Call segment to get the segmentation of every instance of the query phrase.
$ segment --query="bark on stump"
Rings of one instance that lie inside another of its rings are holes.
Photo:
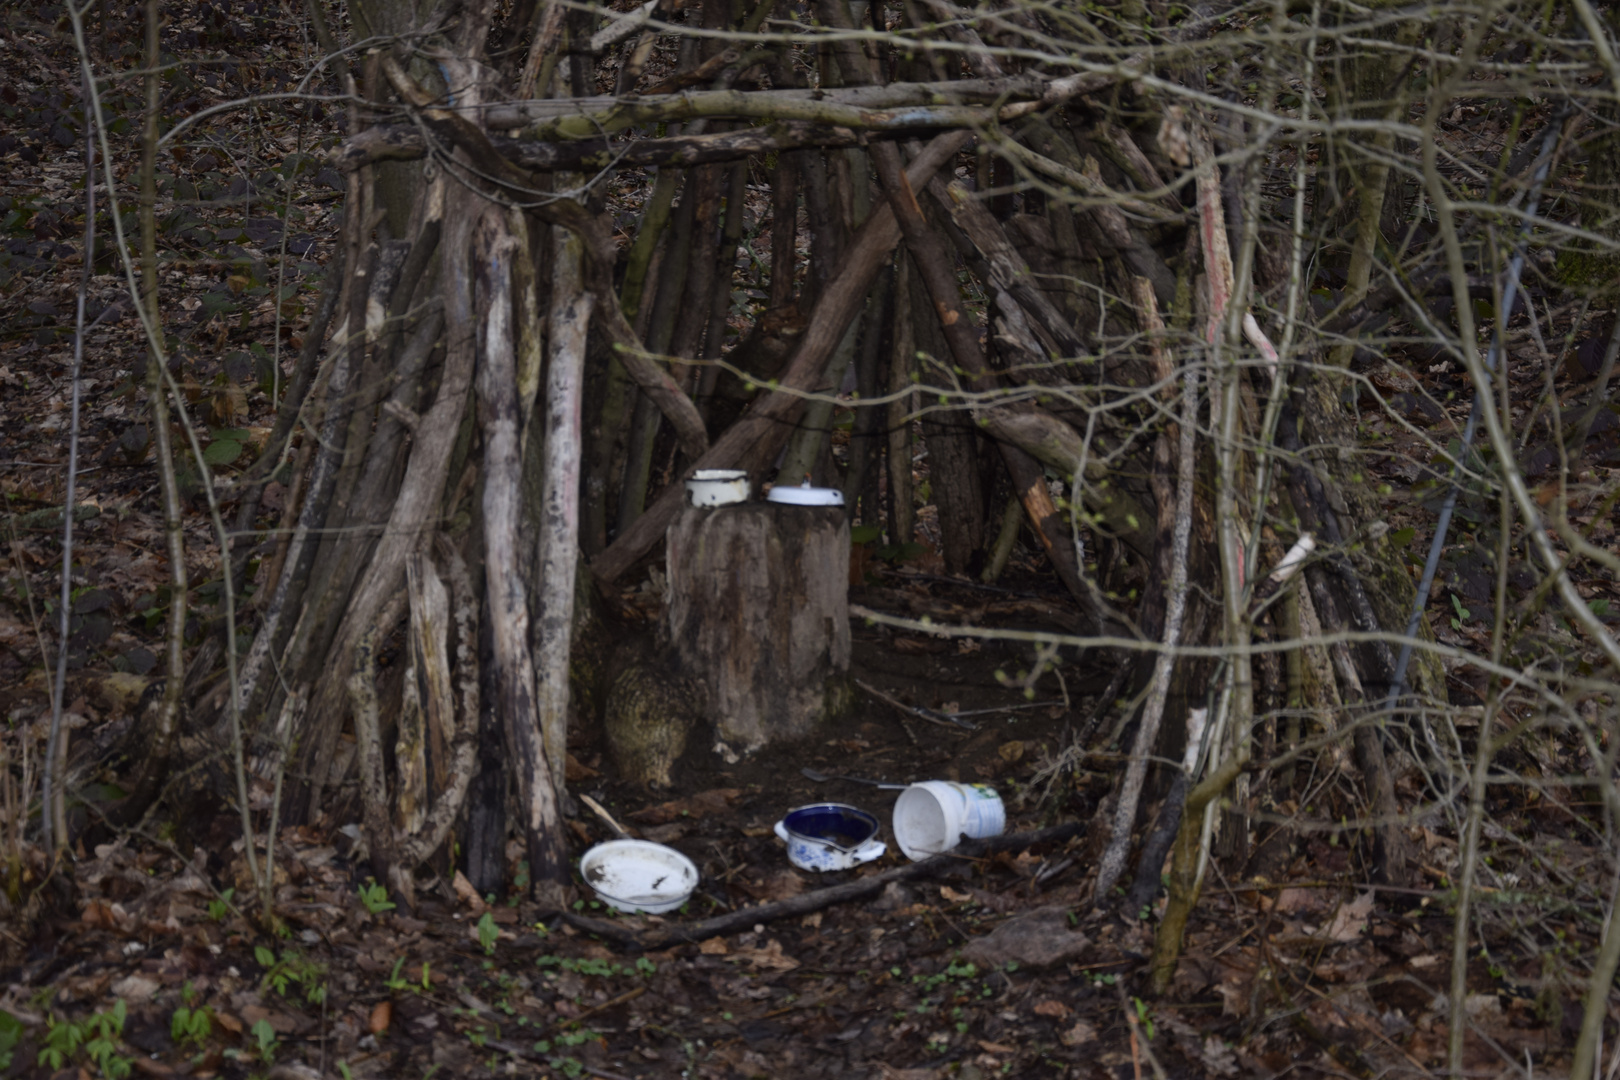
[[[708,509],[686,506],[668,530],[669,640],[684,669],[704,682],[719,738],[742,752],[808,734],[818,723],[845,710],[852,698],[846,674],[850,656],[847,585],[850,544],[848,524],[842,509],[755,503]]]

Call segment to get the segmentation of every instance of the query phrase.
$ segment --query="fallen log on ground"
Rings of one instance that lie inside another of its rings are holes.
[[[739,909],[694,923],[638,928],[630,923],[598,919],[563,910],[561,920],[578,929],[642,950],[653,950],[680,943],[691,943],[750,929],[759,924],[802,915],[877,894],[890,883],[938,874],[966,859],[978,858],[1004,851],[1019,851],[1043,843],[1062,842],[1084,833],[1087,823],[1075,821],[1052,827],[979,840],[966,840],[950,851],[874,875],[808,892],[787,899]]]

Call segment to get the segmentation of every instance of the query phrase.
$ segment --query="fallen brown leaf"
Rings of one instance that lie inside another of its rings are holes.
[[[368,1029],[374,1035],[381,1035],[387,1031],[391,1023],[392,1009],[392,1001],[383,999],[371,1011],[368,1021]]]
[[[732,962],[744,962],[751,967],[774,971],[790,971],[800,966],[799,961],[785,954],[779,940],[771,939],[763,947],[738,949],[727,958]]]
[[[475,888],[459,869],[455,874],[453,881],[453,888],[460,900],[472,909],[473,915],[481,915],[486,908],[486,904]]]
[[[1326,935],[1336,941],[1345,942],[1357,940],[1366,929],[1369,917],[1373,908],[1375,894],[1369,890],[1339,908],[1325,930]]]
[[[648,824],[661,825],[683,816],[698,818],[727,809],[742,793],[740,788],[722,788],[702,792],[685,799],[673,800],[629,814],[630,820]]]
[[[1074,1047],[1093,1042],[1097,1039],[1097,1031],[1094,1026],[1083,1020],[1077,1020],[1072,1027],[1060,1035],[1060,1040],[1066,1047]]]

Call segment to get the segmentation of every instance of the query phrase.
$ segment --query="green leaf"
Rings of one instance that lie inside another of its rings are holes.
[[[233,439],[216,439],[203,451],[203,459],[207,464],[216,466],[229,465],[240,457],[243,452],[244,448],[242,443]]]
[[[1395,531],[1390,534],[1390,543],[1397,548],[1403,548],[1411,543],[1415,535],[1415,529],[1412,527],[1406,527]]]
[[[15,1016],[5,1010],[0,1010],[0,1071],[11,1067],[14,1049],[21,1039],[24,1031],[24,1026]]]
[[[880,538],[881,534],[881,527],[874,524],[864,524],[850,528],[850,538],[852,544],[864,544],[872,542]]]

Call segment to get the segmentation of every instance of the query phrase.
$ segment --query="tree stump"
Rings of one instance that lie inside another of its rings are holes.
[[[685,506],[668,531],[667,558],[669,588],[668,621],[670,646],[687,672],[704,682],[719,738],[742,752],[807,734],[820,722],[841,713],[853,698],[847,676],[850,653],[847,587],[850,544],[848,524],[841,508],[802,507],[771,503],[750,503],[710,509]]]

